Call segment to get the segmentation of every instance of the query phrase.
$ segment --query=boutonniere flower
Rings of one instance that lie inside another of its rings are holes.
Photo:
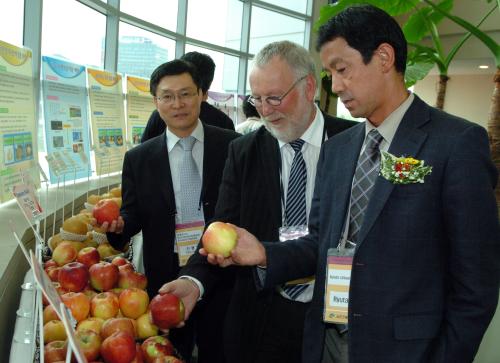
[[[432,166],[425,166],[424,160],[418,160],[414,158],[401,156],[402,157],[398,157],[382,150],[381,155],[381,162],[380,175],[394,184],[401,184],[424,183],[424,177],[432,172]]]

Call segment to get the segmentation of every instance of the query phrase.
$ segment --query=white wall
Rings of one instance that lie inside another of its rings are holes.
[[[477,123],[486,128],[490,110],[491,98],[494,86],[493,80],[494,74],[457,75],[451,75],[448,82],[445,100],[444,109],[447,112]],[[414,91],[418,96],[431,105],[435,105],[437,94],[437,89],[438,75],[427,76],[427,77],[416,84]]]

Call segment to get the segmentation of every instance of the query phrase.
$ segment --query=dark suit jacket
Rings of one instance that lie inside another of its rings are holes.
[[[121,210],[121,214],[125,222],[124,231],[119,235],[108,232],[108,238],[111,244],[116,248],[122,249],[132,236],[142,230],[143,236],[143,256],[145,271],[148,281],[148,291],[151,297],[156,295],[158,290],[163,284],[176,278],[179,270],[178,263],[178,256],[173,252],[175,240],[175,219],[176,209],[166,142],[164,133],[132,149],[125,154],[122,175],[123,202]],[[204,143],[202,201],[205,219],[207,222],[213,216],[223,169],[227,157],[228,143],[239,135],[234,132],[210,126],[204,124]]]
[[[262,240],[278,240],[278,231],[282,222],[281,211],[279,166],[280,156],[278,141],[262,126],[256,131],[241,137],[230,145],[214,219],[232,223],[247,229]],[[240,267],[228,269],[221,269],[216,266],[207,265],[206,259],[195,253],[182,271],[182,275],[189,275],[199,279],[207,291],[215,290],[217,284],[227,283],[221,274],[236,275],[235,287],[226,317],[225,350],[228,362],[253,362],[253,350],[259,343],[263,320],[274,293],[266,291],[258,294],[252,276],[252,268]],[[325,127],[329,137],[342,131],[357,123],[325,115]]]
[[[200,120],[205,124],[222,128],[232,130],[236,130],[233,121],[223,112],[205,101],[202,101],[200,109]],[[154,110],[150,116],[145,129],[141,138],[141,143],[150,139],[163,133],[166,127],[165,122],[161,118],[158,111]]]
[[[491,160],[486,132],[479,126],[437,110],[416,98],[405,115],[388,150],[395,156],[412,156],[433,167],[423,184],[394,185],[381,176],[377,178],[359,235],[358,247],[354,258],[349,296],[349,362],[398,362],[471,362],[496,308],[499,293],[500,237],[494,190],[497,180],[497,172]],[[302,239],[279,244],[266,244],[267,262],[266,286],[271,287],[278,283],[316,272],[316,283],[312,304],[307,316],[304,333],[303,362],[321,362],[325,327],[323,315],[327,249],[337,246],[348,207],[351,184],[357,160],[365,134],[364,123],[325,142],[319,161],[309,227],[310,234]]]

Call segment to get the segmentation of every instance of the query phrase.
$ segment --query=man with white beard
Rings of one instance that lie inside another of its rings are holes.
[[[275,241],[281,238],[289,239],[289,234],[299,235],[307,232],[307,221],[312,199],[316,169],[322,143],[332,136],[357,123],[322,114],[313,101],[317,86],[314,63],[306,49],[288,41],[281,41],[268,44],[256,55],[253,69],[250,75],[251,96],[249,101],[255,106],[261,117],[265,127],[237,139],[230,145],[218,200],[213,220],[229,222],[247,229],[261,240]],[[224,348],[226,361],[231,363],[252,362],[301,362],[303,322],[312,296],[314,280],[306,279],[282,286],[267,292],[258,291],[255,285],[252,268],[244,267],[221,269],[208,264],[205,257],[195,253],[180,273],[181,278],[162,286],[160,293],[173,293],[182,298],[188,315],[199,298],[219,287],[234,284],[231,302],[227,302],[228,306],[225,324]]]

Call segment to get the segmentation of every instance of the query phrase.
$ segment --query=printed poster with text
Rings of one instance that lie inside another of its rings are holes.
[[[35,103],[32,66],[32,53],[29,49],[17,47],[6,42],[0,41],[0,201],[3,202],[13,198],[12,187],[22,183],[23,176],[28,172],[35,187],[39,186],[39,176],[37,166],[37,140],[36,131],[37,119],[35,113]]]
[[[98,175],[121,171],[122,167],[123,158],[126,148],[124,143],[125,135],[125,120],[122,87],[122,79],[121,75],[99,70],[87,68],[92,132],[92,140],[96,157],[96,171]]]
[[[235,103],[234,94],[208,91],[208,97],[207,102],[211,104],[215,107],[227,114],[228,117],[232,119],[234,124],[235,118],[235,108],[234,101]]]
[[[65,181],[87,177],[91,171],[89,162],[90,156],[89,121],[88,122],[87,104],[86,75],[84,66],[45,56],[42,59],[42,82],[46,140],[48,155],[57,152],[65,152],[73,161],[71,170],[65,170],[66,174]],[[50,181],[55,184],[60,176],[50,167]]]
[[[127,75],[126,79],[127,81],[127,141],[129,144],[134,146],[140,143],[141,138],[148,120],[155,107],[152,96],[149,92],[150,83],[148,79],[140,78]]]

